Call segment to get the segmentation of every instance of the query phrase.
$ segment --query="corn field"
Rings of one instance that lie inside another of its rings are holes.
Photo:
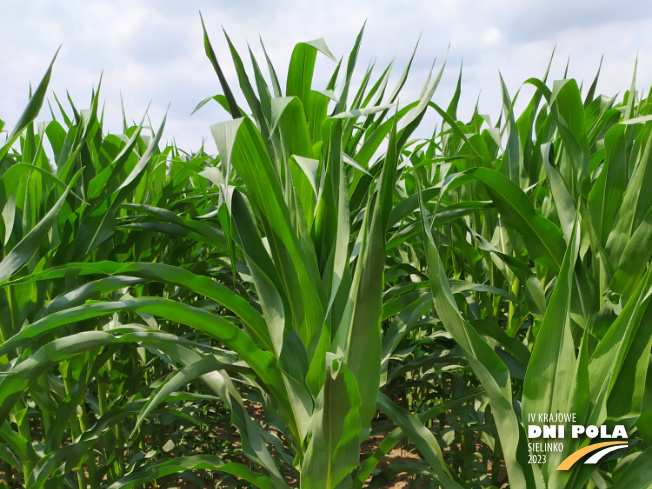
[[[105,133],[99,88],[92,93],[89,108],[79,109],[72,100],[45,100],[54,60],[12,130],[4,128],[0,154],[0,488],[173,488],[351,489],[390,487],[401,473],[406,488],[652,488],[652,305],[652,98],[631,88],[618,98],[596,94],[597,77],[587,89],[572,78],[548,81],[548,72],[525,81],[534,93],[517,114],[513,97],[502,83],[503,111],[496,123],[476,110],[466,123],[457,116],[462,76],[448,105],[432,102],[446,62],[436,64],[414,101],[401,96],[413,58],[390,84],[391,66],[356,73],[362,31],[348,56],[337,61],[322,39],[295,45],[283,87],[269,57],[242,56],[228,37],[218,57],[204,28],[204,48],[222,89],[198,105],[219,103],[230,119],[210,127],[218,153],[189,152],[161,143],[165,122],[124,125],[121,135]],[[576,464],[569,470],[556,470],[564,458],[602,438],[567,438],[562,449],[533,460],[527,423],[541,413],[575,413],[576,424],[626,428],[629,450],[614,452],[595,465]],[[327,86],[313,86],[316,58],[332,59],[333,73]],[[222,68],[227,57],[236,69],[238,86],[229,86]],[[422,133],[436,121],[431,137]]]

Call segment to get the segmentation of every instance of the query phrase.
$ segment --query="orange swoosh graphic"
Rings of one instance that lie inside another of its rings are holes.
[[[590,445],[575,452],[569,456],[558,466],[556,470],[567,470],[571,468],[579,459],[588,454],[597,450],[608,446],[619,445],[619,444],[624,446],[628,444],[627,442],[617,441],[612,442],[604,442]]]

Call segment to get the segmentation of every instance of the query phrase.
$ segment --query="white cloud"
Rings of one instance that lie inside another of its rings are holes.
[[[214,46],[228,78],[237,93],[238,83],[220,27],[224,27],[248,65],[247,41],[256,56],[263,56],[258,40],[260,34],[282,80],[295,42],[324,37],[336,57],[346,57],[363,22],[368,21],[357,67],[360,78],[370,59],[375,58],[377,75],[396,56],[394,78],[402,71],[419,36],[421,41],[403,99],[418,94],[434,58],[442,60],[450,43],[448,67],[434,100],[446,106],[456,84],[459,64],[464,60],[461,115],[469,114],[481,90],[480,106],[495,118],[500,110],[499,68],[512,94],[531,76],[542,76],[554,46],[558,46],[550,78],[560,78],[570,55],[570,74],[590,84],[603,53],[605,57],[599,90],[609,94],[628,89],[635,56],[639,52],[638,88],[646,91],[652,80],[647,61],[652,58],[652,5],[645,2],[620,2],[617,9],[610,0],[532,2],[512,0],[468,0],[342,1],[245,0],[238,2],[199,0],[128,1],[34,0],[8,0],[0,3],[0,34],[3,44],[0,56],[3,76],[0,80],[0,117],[11,125],[17,119],[27,98],[28,83],[37,84],[59,44],[62,48],[53,73],[51,88],[62,97],[68,89],[77,105],[84,106],[103,72],[102,90],[109,130],[118,131],[121,127],[120,93],[129,119],[139,120],[150,101],[152,122],[157,125],[170,103],[168,123],[164,139],[175,139],[184,150],[197,149],[205,137],[211,143],[209,125],[226,116],[215,103],[188,117],[198,101],[222,91],[204,53],[198,10],[202,11]],[[335,65],[322,57],[317,65],[316,81],[325,83]]]

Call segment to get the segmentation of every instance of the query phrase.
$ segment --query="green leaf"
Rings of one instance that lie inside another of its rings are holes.
[[[521,234],[529,252],[534,261],[556,272],[560,269],[566,247],[561,232],[553,223],[536,213],[532,204],[523,191],[513,182],[503,175],[494,170],[483,168],[479,168],[469,173],[483,184],[508,226]]]
[[[209,39],[205,26],[203,18],[200,12],[200,17],[202,26],[204,42],[205,52],[211,63],[217,75],[228,104],[230,113],[234,119],[240,118],[242,115],[238,107],[232,92],[228,84],[221,68]]]
[[[574,79],[568,79],[554,82],[551,100],[551,111],[563,143],[563,155],[559,170],[570,190],[573,195],[588,195],[590,163],[589,147],[586,126],[584,108],[580,92]]]
[[[56,52],[49,66],[40,82],[15,126],[8,135],[7,141],[0,149],[0,165],[4,161],[7,154],[15,142],[29,124],[33,122],[37,116],[42,106],[48,87],[54,63],[59,51],[60,47]],[[2,171],[0,168],[0,175],[2,175]]]
[[[434,306],[436,311],[446,330],[462,349],[469,364],[485,389],[489,398],[502,446],[506,465],[510,478],[510,486],[516,488],[540,487],[540,482],[536,481],[531,467],[527,462],[526,439],[516,417],[512,404],[511,380],[508,369],[495,352],[462,317],[458,309],[444,271],[442,263],[427,223],[428,219],[422,200],[421,209],[424,233],[423,237]],[[494,171],[489,176],[496,175],[504,181],[514,186],[516,185],[501,174]]]
[[[0,264],[0,283],[3,282],[23,266],[36,251],[39,247],[47,234],[57,220],[71,188],[75,183],[80,173],[79,171],[73,178],[71,183],[47,214],[38,223],[5,257]]]
[[[302,233],[297,233],[287,205],[284,199],[280,179],[276,169],[268,155],[260,135],[248,118],[213,126],[213,132],[219,148],[228,147],[232,148],[230,155],[221,154],[222,158],[231,158],[236,169],[246,185],[255,214],[262,220],[271,253],[282,278],[283,291],[291,307],[292,322],[310,355],[316,346],[324,318],[322,302],[323,292],[319,278],[320,276],[315,256],[308,243],[308,236]],[[236,128],[223,133],[214,131],[217,127],[225,124]]]
[[[354,377],[341,357],[327,353],[326,366],[326,374],[323,389],[317,400],[317,405],[312,420],[310,441],[301,468],[301,487],[308,489],[334,489],[359,463],[359,433],[361,426],[359,413],[360,401],[357,384]]]
[[[652,479],[652,447],[641,452],[628,457],[624,460],[629,463],[624,466],[620,477],[612,487],[614,489],[649,489],[649,481]]]
[[[604,137],[605,157],[602,169],[591,190],[588,197],[588,206],[592,224],[603,246],[607,244],[607,238],[613,226],[615,217],[622,203],[623,194],[625,187],[627,170],[626,127],[621,124],[617,124],[608,130]]]
[[[148,464],[119,479],[108,487],[108,489],[129,489],[159,479],[168,475],[190,470],[199,470],[203,469],[214,470],[230,474],[249,482],[261,489],[274,489],[279,488],[270,478],[257,473],[244,465],[237,463],[225,463],[218,456],[210,455],[195,455],[193,456],[184,456]]]
[[[409,438],[415,445],[421,454],[427,461],[437,476],[439,482],[443,487],[457,489],[468,487],[452,475],[450,469],[446,466],[441,449],[434,435],[423,424],[416,416],[395,405],[388,397],[379,392],[378,401],[378,406]]]
[[[573,408],[578,390],[575,382],[577,367],[577,360],[575,356],[575,345],[572,337],[570,312],[573,281],[573,273],[579,250],[579,224],[577,220],[571,232],[569,246],[564,256],[564,260],[552,294],[548,302],[544,318],[536,339],[524,381],[522,402],[523,418],[530,425],[530,415],[536,416],[540,413],[565,413],[576,412]],[[562,452],[548,453],[551,462],[545,465],[549,478],[564,458]],[[564,454],[569,454],[567,449]]]

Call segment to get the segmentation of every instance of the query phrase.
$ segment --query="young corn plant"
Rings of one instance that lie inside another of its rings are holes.
[[[347,101],[361,37],[351,53],[339,96],[333,93],[339,64],[325,94],[312,89],[313,68],[318,52],[333,58],[323,41],[298,44],[293,54],[283,97],[274,70],[270,67],[271,91],[252,56],[256,87],[255,92],[238,54],[227,39],[251,116],[236,104],[206,35],[206,51],[223,85],[225,97],[217,97],[235,119],[212,127],[220,157],[197,173],[195,160],[181,170],[156,150],[162,128],[139,156],[139,129],[123,146],[116,141],[111,151],[101,147],[115,142],[101,137],[96,96],[92,110],[79,116],[80,128],[69,122],[68,143],[54,150],[79,153],[57,157],[56,174],[71,178],[58,203],[26,237],[37,241],[55,225],[69,226],[71,249],[55,244],[41,264],[26,273],[35,250],[22,253],[18,243],[3,260],[6,294],[19,287],[51,288],[34,311],[24,310],[21,321],[12,320],[0,351],[9,358],[2,381],[2,416],[15,422],[38,395],[50,405],[39,405],[38,413],[54,413],[56,403],[63,401],[67,413],[77,413],[80,429],[70,429],[70,443],[61,445],[65,427],[52,428],[43,420],[44,432],[57,431],[42,456],[22,449],[31,439],[28,429],[4,432],[18,458],[7,455],[8,463],[22,470],[27,487],[48,487],[61,482],[83,486],[132,487],[189,469],[210,469],[233,475],[259,487],[285,487],[295,478],[303,488],[361,486],[375,464],[360,469],[360,444],[368,438],[377,405],[412,437],[439,480],[453,487],[461,487],[445,464],[433,435],[412,416],[378,393],[382,382],[383,350],[382,337],[385,243],[401,156],[441,77],[441,70],[427,83],[421,99],[400,110],[394,105],[408,72],[406,68],[392,94],[385,94],[390,69],[367,91],[371,70],[350,105]],[[160,404],[179,398],[178,390],[199,377],[231,412],[232,421],[240,433],[243,453],[255,466],[224,460],[215,455],[186,455],[147,464],[136,455],[147,445],[146,424]],[[134,372],[118,386],[108,386],[126,355]],[[191,256],[167,255],[177,236],[193,243]],[[249,415],[247,399],[261,403],[268,430]],[[152,378],[155,359],[175,368],[171,374]],[[51,371],[56,365],[64,379],[62,391]],[[81,200],[76,210],[60,211],[74,198]],[[163,295],[150,296],[158,288],[149,282],[163,284]],[[95,406],[92,427],[85,408]],[[147,232],[146,246],[138,242],[137,234]],[[168,236],[168,244],[157,246],[161,236]],[[375,155],[388,139],[381,157]]]
[[[498,437],[486,441],[503,452],[510,487],[622,487],[636,480],[650,480],[646,460],[649,455],[646,394],[652,335],[646,320],[650,290],[646,194],[642,190],[650,155],[647,99],[637,102],[633,87],[619,107],[613,98],[594,97],[595,81],[584,100],[574,79],[558,81],[549,89],[543,80],[529,80],[537,89],[525,112],[515,120],[512,101],[505,88],[505,126],[494,128],[476,113],[470,124],[448,124],[430,150],[419,155],[415,178],[420,185],[422,244],[410,246],[427,266],[435,311],[447,332],[454,338],[488,397]],[[531,414],[576,412],[578,425],[624,424],[634,447],[624,463],[608,462],[596,470],[595,466],[578,464],[569,471],[556,470],[563,459],[592,440],[568,439],[562,452],[548,452],[546,464],[528,466],[525,430]],[[470,215],[442,228],[437,217],[452,207]],[[495,152],[500,142],[498,129],[507,145],[502,155]],[[446,278],[466,281],[466,291],[460,294],[459,284]],[[495,294],[493,300],[482,297],[484,291]],[[525,379],[515,384],[510,376]]]
[[[147,287],[147,279],[105,273],[111,277],[97,279],[95,274],[120,262],[165,260],[174,243],[143,235],[137,228],[121,224],[122,205],[177,203],[188,187],[188,178],[202,167],[207,157],[185,158],[170,146],[161,152],[158,148],[162,127],[149,141],[142,134],[142,126],[126,127],[123,136],[103,135],[97,92],[93,94],[90,110],[78,111],[71,102],[72,118],[56,100],[64,123],[53,120],[36,131],[33,122],[44,99],[51,70],[51,65],[18,123],[1,150],[2,260],[0,267],[3,286],[0,292],[2,346],[2,405],[3,475],[8,486],[21,483],[29,487],[60,487],[61,482],[71,487],[99,487],[103,480],[122,477],[136,461],[125,459],[131,444],[119,422],[127,416],[133,416],[142,408],[143,401],[128,402],[138,391],[140,384],[154,382],[152,359],[145,350],[128,347],[142,342],[133,337],[100,333],[107,324],[78,319],[62,320],[57,331],[49,332],[47,325],[40,333],[32,325],[57,313],[63,318],[70,309],[107,294],[125,292],[128,287]],[[49,161],[44,147],[47,140],[54,154],[54,165]],[[14,142],[20,142],[20,152],[13,151]],[[157,295],[155,287],[147,295]]]
[[[389,92],[390,66],[376,79],[370,66],[357,90],[352,87],[362,32],[345,65],[340,61],[325,89],[312,87],[317,55],[335,60],[323,40],[298,44],[293,51],[284,90],[264,50],[267,78],[250,50],[251,74],[227,35],[226,39],[246,105],[239,105],[204,29],[205,50],[224,92],[199,104],[217,101],[233,118],[211,128],[220,157],[182,154],[176,147],[159,148],[164,125],[147,138],[142,125],[124,128],[121,135],[103,135],[98,89],[88,110],[66,112],[56,99],[62,123],[32,124],[44,100],[51,66],[0,151],[2,258],[0,270],[0,424],[2,471],[7,487],[139,487],[168,483],[174,474],[203,487],[217,473],[221,486],[343,488],[381,487],[395,472],[408,471],[421,486],[453,488],[503,486],[518,488],[648,487],[652,425],[649,369],[652,340],[648,310],[650,294],[650,198],[646,190],[650,169],[650,98],[639,98],[633,86],[622,101],[595,95],[597,76],[584,97],[575,80],[528,79],[535,92],[520,117],[503,82],[504,113],[496,126],[476,110],[467,124],[457,119],[461,80],[446,109],[431,101],[444,67],[430,76],[418,100],[404,106],[396,105],[412,61]],[[557,472],[558,463],[591,440],[568,439],[562,452],[548,452],[546,464],[530,463],[526,430],[531,414],[576,413],[578,425],[625,424],[631,444],[627,457]],[[380,461],[405,439],[418,450],[420,459],[381,467]],[[412,134],[425,118],[436,115],[439,125],[432,138],[417,141]],[[368,453],[360,446],[377,433],[383,440]],[[45,142],[52,148],[54,162],[48,161]]]

